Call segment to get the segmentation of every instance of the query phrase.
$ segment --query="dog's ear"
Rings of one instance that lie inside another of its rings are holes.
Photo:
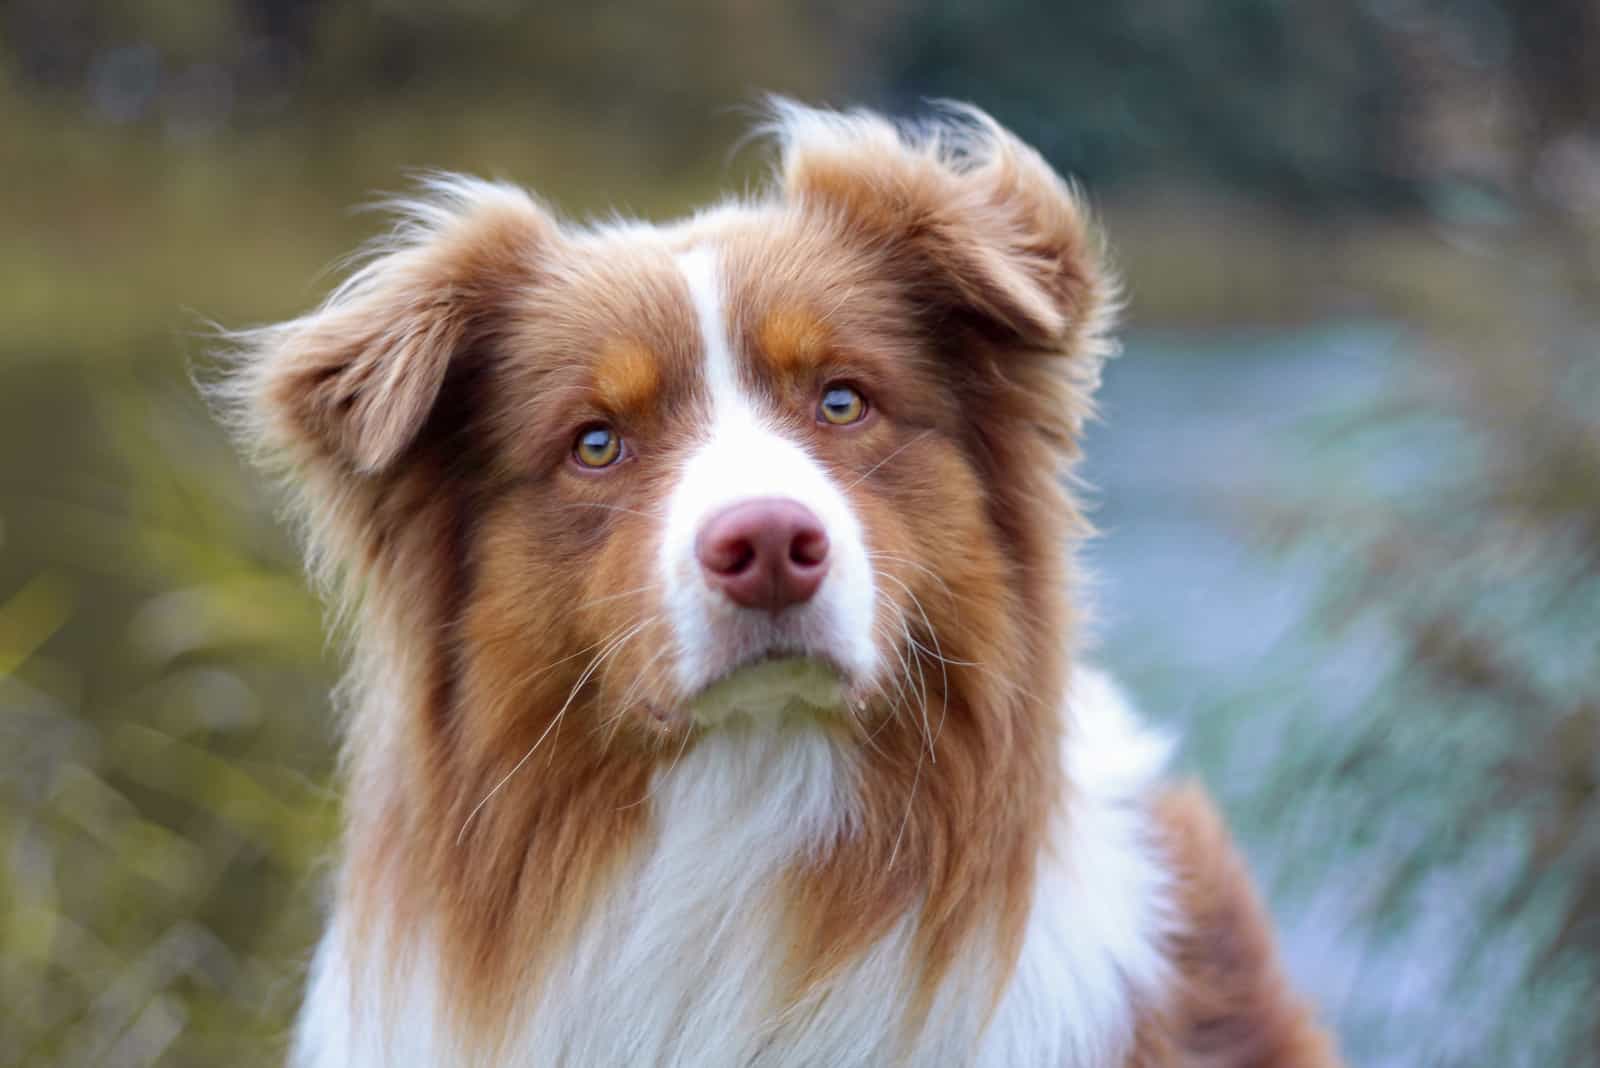
[[[896,271],[914,280],[921,297],[938,311],[967,311],[1027,347],[1100,356],[1114,310],[1115,286],[1104,264],[1100,239],[1077,195],[1036,153],[976,108],[951,107],[943,119],[920,125],[897,125],[873,114],[824,112],[778,101],[771,126],[781,146],[781,181],[789,199],[834,213],[850,235],[893,258]]]
[[[402,218],[393,235],[317,311],[297,320],[241,335],[240,367],[226,386],[258,446],[299,458],[325,459],[367,475],[384,470],[416,439],[433,410],[453,362],[495,330],[514,294],[534,279],[546,245],[555,237],[556,225],[523,191],[506,185],[452,177],[431,181],[424,197],[397,204]]]

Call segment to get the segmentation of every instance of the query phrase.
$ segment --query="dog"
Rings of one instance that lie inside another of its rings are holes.
[[[238,336],[219,393],[251,453],[286,485],[311,565],[349,639],[350,671],[342,692],[346,824],[330,922],[313,961],[290,1060],[302,1068],[391,1065],[643,1066],[1329,1066],[1337,1053],[1278,964],[1269,923],[1219,815],[1198,787],[1164,783],[1168,741],[1139,721],[1110,681],[1082,663],[1073,550],[1089,529],[1069,476],[1110,339],[1116,294],[1099,234],[1079,196],[1033,151],[978,110],[953,106],[918,124],[776,102],[765,129],[776,159],[765,189],[670,224],[562,222],[526,192],[505,184],[438,176],[401,208],[395,232],[313,313]]]

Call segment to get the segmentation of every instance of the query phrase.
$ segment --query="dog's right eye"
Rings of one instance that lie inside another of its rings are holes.
[[[611,427],[598,423],[580,431],[574,443],[573,455],[578,464],[588,469],[599,469],[611,466],[619,460],[622,454],[622,439]]]
[[[867,403],[865,397],[852,386],[837,383],[828,387],[823,393],[818,405],[818,416],[820,421],[837,426],[844,426],[859,422],[867,415]]]

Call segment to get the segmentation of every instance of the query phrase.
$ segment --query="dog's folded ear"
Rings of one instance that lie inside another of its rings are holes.
[[[896,124],[867,112],[836,114],[777,100],[770,128],[781,147],[781,179],[788,198],[835,214],[850,236],[894,259],[893,268],[917,284],[919,297],[936,311],[965,311],[1026,346],[1075,354],[1101,354],[1114,309],[1116,288],[1105,266],[1099,237],[1077,195],[1037,153],[977,109],[952,106],[941,119],[921,124]]]
[[[367,475],[383,470],[405,451],[426,425],[453,363],[496,331],[513,296],[534,279],[545,246],[556,236],[556,225],[526,193],[507,185],[449,176],[430,181],[424,196],[397,204],[402,219],[392,235],[373,250],[372,257],[311,314],[283,324],[240,334],[237,372],[222,387],[258,446],[300,459],[323,459]]]

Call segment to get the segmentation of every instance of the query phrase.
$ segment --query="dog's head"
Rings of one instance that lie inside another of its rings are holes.
[[[1056,484],[1097,375],[1109,299],[1096,245],[1077,199],[1035,154],[976,112],[920,128],[783,106],[775,117],[782,162],[771,194],[668,225],[561,226],[527,195],[509,187],[456,179],[437,182],[385,247],[314,315],[253,335],[238,389],[253,428],[304,488],[316,549],[394,624],[392,640],[431,646],[410,656],[448,710],[453,740],[492,765],[530,728],[562,714],[622,739],[676,738],[694,720],[779,708],[792,698],[871,720],[948,687],[951,668],[975,665],[1012,679],[1057,659],[1060,538],[1073,519]]]

